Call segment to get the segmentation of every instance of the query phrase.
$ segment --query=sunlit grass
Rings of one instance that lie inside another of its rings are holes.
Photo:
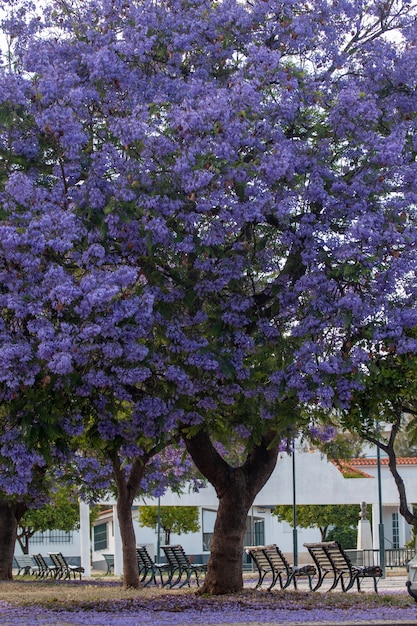
[[[0,586],[0,601],[7,602],[15,606],[42,605],[54,606],[54,608],[79,606],[91,603],[97,604],[111,602],[117,600],[124,600],[133,599],[139,596],[144,598],[169,593],[170,590],[158,589],[124,589],[121,582],[105,581],[100,580],[94,581],[83,581],[73,580],[69,581],[41,580],[35,580],[23,577],[10,582],[2,582]]]
[[[124,610],[135,609],[139,607],[157,610],[170,610],[178,600],[183,608],[199,606],[218,606],[232,601],[240,606],[257,607],[261,608],[270,606],[312,609],[319,607],[329,609],[333,608],[343,609],[356,608],[399,607],[408,607],[416,605],[406,592],[381,593],[377,595],[372,592],[360,594],[353,590],[348,593],[335,592],[327,593],[289,590],[268,592],[246,588],[240,593],[232,596],[206,597],[197,597],[195,593],[196,588],[172,589],[153,587],[136,590],[124,589],[120,581],[109,579],[59,581],[51,580],[42,581],[27,577],[23,577],[10,582],[2,582],[0,586],[0,604],[5,602],[17,607],[42,606],[46,608],[57,610],[63,609],[72,611],[77,609],[114,610],[116,606],[123,606]]]

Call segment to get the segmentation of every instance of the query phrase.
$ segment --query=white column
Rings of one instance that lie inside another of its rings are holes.
[[[91,576],[91,561],[90,550],[91,546],[90,539],[90,506],[81,500],[79,501],[80,521],[80,543],[81,565],[85,569],[84,574],[87,578]]]
[[[398,508],[399,526],[399,547],[403,547],[406,541],[406,529],[407,527],[405,518],[400,514],[399,510]]]
[[[373,543],[373,547],[375,550],[379,550],[379,525],[380,521],[379,516],[379,503],[372,503],[372,529]]]
[[[117,514],[117,505],[113,505],[113,513],[114,535],[114,572],[115,576],[121,576],[123,573],[123,557],[122,544],[120,530],[119,522]]]

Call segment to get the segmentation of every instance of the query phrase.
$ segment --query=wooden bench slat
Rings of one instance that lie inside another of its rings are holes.
[[[377,585],[379,580],[382,575],[382,569],[378,566],[359,567],[352,564],[349,557],[338,542],[332,542],[308,543],[303,544],[308,550],[319,571],[319,578],[313,590],[320,588],[327,576],[332,580],[329,591],[333,589],[340,583],[341,587],[344,592],[349,590],[356,583],[359,592],[361,581],[365,578],[372,578],[375,592],[378,593]]]
[[[171,574],[171,567],[169,563],[156,563],[149,554],[146,546],[137,546],[136,550],[141,584],[142,582],[146,588],[151,582],[157,584],[156,576],[158,573],[162,587],[169,583],[172,577]],[[164,582],[163,575],[165,572],[167,575],[167,580]]]
[[[181,588],[186,585],[190,586],[191,577],[194,573],[198,587],[200,585],[199,574],[205,573],[207,570],[207,564],[199,563],[191,563],[182,546],[180,545],[168,545],[164,546],[161,546],[165,554],[167,561],[171,568],[170,579],[168,583],[170,587],[172,587],[180,583],[184,574],[185,578],[180,585]]]
[[[48,553],[49,557],[51,558],[52,562],[55,567],[55,578],[70,579],[71,576],[75,579],[78,574],[80,580],[85,570],[82,566],[72,565],[68,563],[68,562],[61,552]]]
[[[102,553],[103,558],[104,557],[106,564],[107,570],[105,575],[110,575],[112,571],[112,568],[114,571],[114,554],[106,553]]]
[[[280,589],[285,589],[292,583],[295,589],[297,588],[297,578],[303,577],[307,577],[310,589],[312,589],[312,580],[317,571],[314,566],[303,566],[299,567],[290,565],[284,555],[275,543],[268,546],[249,546],[245,548],[246,553],[252,558],[258,570],[258,579],[255,588],[259,588],[267,575],[271,575],[272,580],[268,588],[270,590],[279,583]]]
[[[32,556],[26,554],[15,556],[14,557],[18,570],[18,575],[37,574],[39,570],[39,568],[35,562]]]

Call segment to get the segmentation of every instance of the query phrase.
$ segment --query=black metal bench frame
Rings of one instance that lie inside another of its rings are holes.
[[[38,571],[35,573],[38,578],[44,578],[49,576],[56,577],[57,573],[57,569],[55,565],[49,565],[41,554],[34,554],[33,557],[38,567]]]
[[[114,572],[114,554],[108,554],[102,553],[103,558],[104,557],[106,564],[107,570],[105,575],[110,575],[112,571],[112,568]]]
[[[319,576],[317,583],[313,588],[314,591],[320,588],[327,576],[331,581],[329,591],[335,589],[339,583],[343,592],[345,592],[352,588],[356,582],[358,592],[360,591],[361,581],[365,578],[372,578],[375,592],[378,593],[377,584],[382,575],[382,570],[380,566],[354,566],[337,540],[332,542],[306,543],[304,545],[308,550],[318,570]]]
[[[272,544],[267,546],[249,546],[245,548],[246,553],[252,558],[258,570],[258,579],[255,588],[259,588],[263,583],[266,576],[271,575],[272,581],[268,588],[268,592],[279,583],[280,589],[286,589],[291,583],[297,590],[297,578],[306,577],[311,591],[313,587],[313,578],[317,573],[316,568],[311,565],[299,566],[291,565],[276,544]]]
[[[39,573],[39,566],[35,562],[34,558],[26,553],[22,555],[15,555],[14,557],[18,570],[17,575],[31,575]]]
[[[137,556],[140,579],[140,581],[146,588],[152,581],[156,586],[158,583],[156,577],[158,574],[162,586],[165,586],[171,578],[171,566],[167,563],[156,563],[149,554],[145,546],[137,546],[136,550]],[[163,575],[165,572],[167,575],[167,580],[164,582]]]
[[[186,585],[190,586],[191,578],[194,573],[197,585],[200,586],[199,574],[207,573],[207,564],[199,563],[191,563],[182,546],[180,545],[168,545],[166,546],[161,546],[165,554],[169,568],[170,566],[169,578],[166,584],[172,587],[178,585],[182,587]],[[182,581],[183,575],[185,580]]]
[[[64,556],[59,552],[56,553],[48,553],[49,557],[51,558],[52,562],[56,569],[55,572],[55,578],[62,579],[69,579],[72,577],[75,579],[78,573],[80,581],[83,572],[84,574],[84,567],[69,564]]]

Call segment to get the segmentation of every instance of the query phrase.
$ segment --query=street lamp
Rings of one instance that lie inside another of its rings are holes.
[[[378,526],[379,542],[379,547],[380,565],[382,572],[382,577],[385,578],[385,550],[384,531],[384,527],[382,513],[382,492],[381,469],[381,464],[380,449],[377,445],[377,459],[378,481],[378,488],[379,510],[379,522]]]
[[[296,567],[298,564],[298,548],[297,525],[296,500],[296,476],[295,453],[295,439],[293,439],[292,462],[292,478],[293,500],[293,562]]]
[[[158,504],[157,525],[157,563],[160,563],[160,540],[161,520],[161,510],[160,497],[158,497]]]

